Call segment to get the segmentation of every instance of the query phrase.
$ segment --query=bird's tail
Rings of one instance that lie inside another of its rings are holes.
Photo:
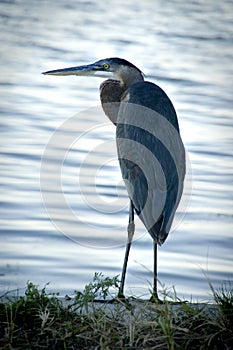
[[[164,229],[163,220],[164,222],[164,217],[162,214],[157,221],[153,226],[153,227],[148,230],[148,231],[152,237],[155,242],[161,246],[165,241],[168,235],[168,231],[167,233]]]

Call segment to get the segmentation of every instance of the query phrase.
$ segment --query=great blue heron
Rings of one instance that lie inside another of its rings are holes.
[[[157,287],[157,244],[162,245],[167,237],[182,194],[185,171],[185,151],[180,137],[177,117],[174,107],[166,93],[158,86],[150,82],[144,81],[144,75],[136,66],[124,59],[118,58],[107,58],[96,62],[92,64],[43,72],[43,74],[63,76],[68,75],[106,77],[115,78],[104,81],[100,86],[100,97],[102,106],[105,113],[116,126],[116,136],[119,162],[130,200],[128,232],[128,236],[119,292],[119,296],[124,297],[124,287],[128,258],[135,227],[134,222],[134,211],[138,214],[154,241],[154,274],[153,297],[158,300]]]

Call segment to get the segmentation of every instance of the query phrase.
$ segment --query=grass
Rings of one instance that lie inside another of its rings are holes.
[[[131,298],[123,302],[116,298],[114,303],[112,302],[113,296],[117,295],[119,284],[118,277],[105,277],[100,273],[96,273],[92,282],[85,286],[83,292],[75,291],[75,298],[64,303],[57,294],[48,294],[45,287],[41,289],[32,283],[28,283],[24,296],[10,297],[4,296],[0,298],[0,349],[15,350],[19,349],[28,350],[34,349],[77,350],[81,349],[100,350],[122,349],[137,350],[145,349],[178,350],[206,350],[210,349],[217,350],[228,350],[233,349],[233,289],[231,283],[225,284],[217,292],[210,283],[210,286],[216,305],[187,303],[179,299],[174,290],[171,294],[165,290],[163,294],[163,304],[158,304]]]

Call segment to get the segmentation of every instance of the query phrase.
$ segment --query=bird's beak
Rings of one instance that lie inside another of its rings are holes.
[[[60,69],[43,72],[42,74],[47,75],[66,76],[70,75],[85,76],[90,76],[103,77],[103,78],[112,76],[112,72],[104,70],[103,66],[94,63],[94,64],[85,65],[67,68]]]

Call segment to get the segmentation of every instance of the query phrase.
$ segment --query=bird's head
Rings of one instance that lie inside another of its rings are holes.
[[[118,58],[111,58],[103,59],[91,64],[73,67],[60,69],[45,72],[41,74],[50,75],[65,76],[69,75],[86,76],[92,76],[104,78],[114,78],[122,82],[126,86],[128,86],[135,82],[144,80],[143,73],[134,65],[128,61],[124,59]]]

